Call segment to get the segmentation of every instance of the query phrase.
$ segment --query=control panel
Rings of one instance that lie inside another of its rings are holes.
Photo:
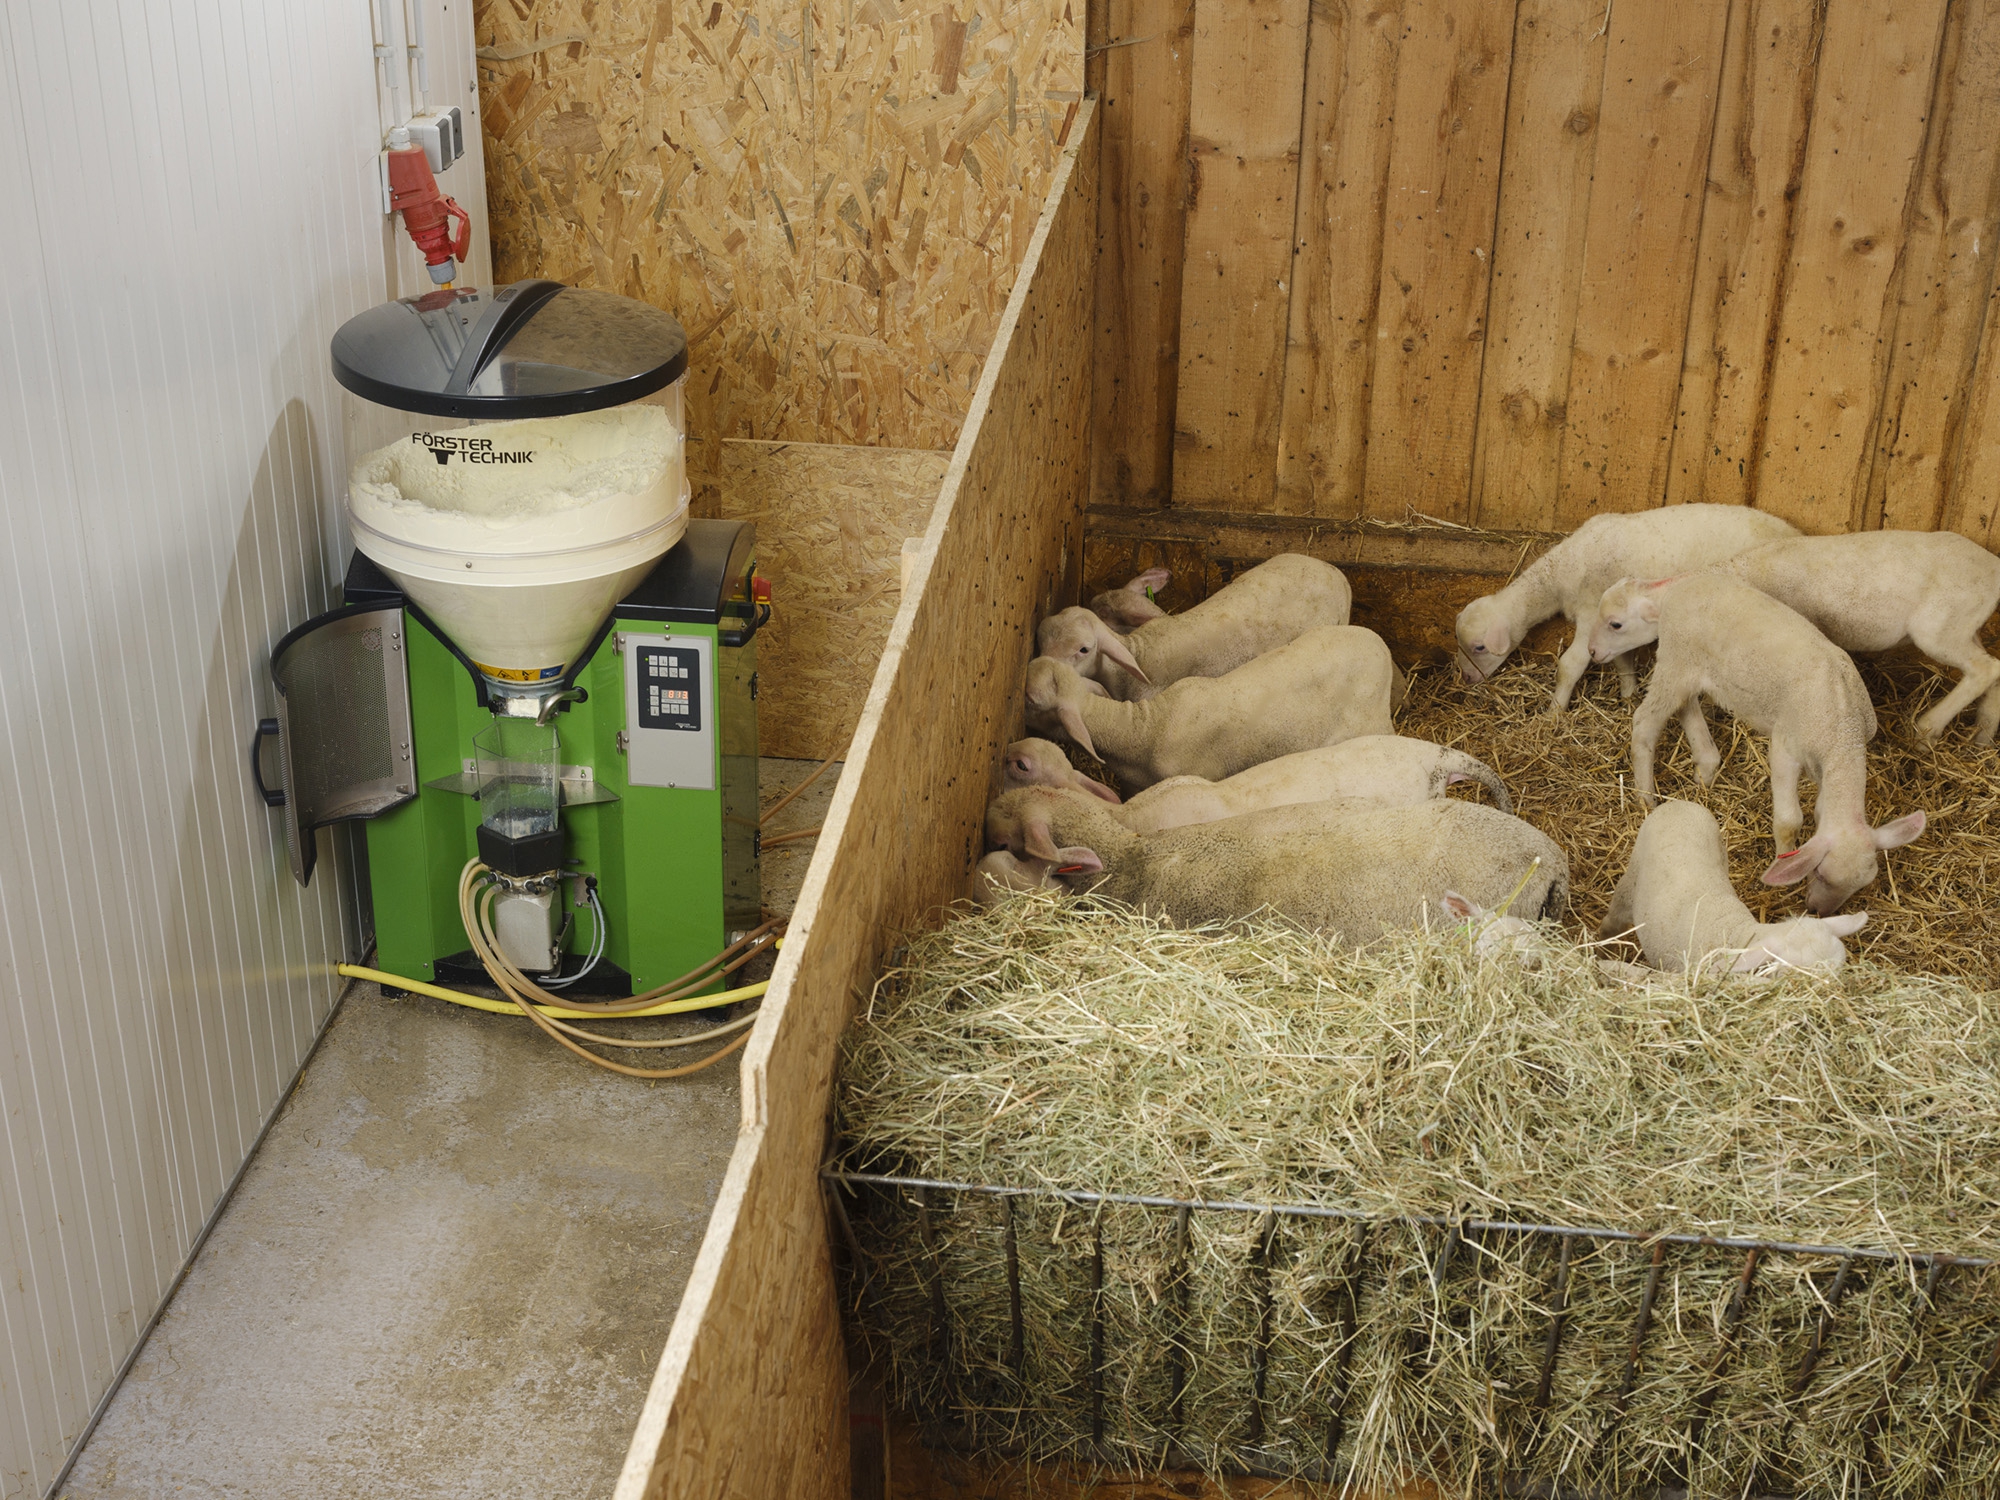
[[[621,633],[617,641],[624,660],[627,776],[628,784],[713,790],[716,786],[714,724],[716,715],[712,641],[701,637]]]

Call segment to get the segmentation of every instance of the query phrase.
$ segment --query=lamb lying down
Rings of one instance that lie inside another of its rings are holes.
[[[1567,906],[1569,875],[1566,859],[1554,842],[1524,822],[1480,804],[1444,799],[1402,808],[1339,800],[1283,807],[1141,837],[1122,824],[1101,801],[1075,792],[1030,788],[1005,793],[988,811],[987,838],[1016,856],[1047,860],[1069,888],[1097,892],[1184,925],[1241,917],[1265,909],[1349,943],[1368,942],[1390,930],[1420,925],[1443,889],[1466,891],[1479,904],[1534,918],[1560,916]]]
[[[1177,776],[1136,794],[1114,814],[1136,833],[1146,834],[1285,805],[1344,798],[1390,805],[1408,805],[1443,797],[1451,785],[1472,781],[1484,787],[1501,812],[1511,812],[1511,799],[1499,776],[1483,763],[1461,751],[1400,735],[1365,735],[1334,745],[1278,757],[1216,782],[1196,776]],[[1115,803],[1113,790],[1075,770],[1059,745],[1041,738],[1027,738],[1009,745],[1003,755],[1002,780],[1008,789],[1037,785],[1083,791]]]
[[[1635,936],[1652,968],[1677,972],[1725,963],[1731,972],[1752,972],[1775,966],[1838,968],[1848,957],[1841,939],[1864,927],[1866,912],[1820,918],[1805,916],[1778,923],[1760,923],[1734,892],[1721,831],[1712,813],[1697,804],[1672,799],[1661,803],[1646,819],[1637,837],[1629,866],[1617,887],[1599,937]]]

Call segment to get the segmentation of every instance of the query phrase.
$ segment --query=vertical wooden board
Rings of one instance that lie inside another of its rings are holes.
[[[1948,465],[1963,423],[2000,234],[2000,15],[1997,0],[1967,0],[1949,11],[1927,144],[1907,222],[1887,382],[1862,526],[1929,530],[1939,525],[1945,511]]]
[[[1600,0],[1521,0],[1516,15],[1505,154],[1495,238],[1469,517],[1477,525],[1541,527],[1553,525],[1571,362],[1571,345],[1580,295],[1593,159],[1599,131],[1607,32]]]
[[[1667,485],[1667,503],[1749,503],[1770,372],[1770,357],[1809,128],[1826,0],[1737,0],[1731,9],[1697,257]]]
[[[760,754],[817,759],[844,755],[901,599],[900,561],[903,538],[922,535],[950,460],[948,452],[874,447],[729,441],[721,444],[718,514],[757,523],[759,571],[773,582],[774,618],[758,635]]]
[[[1584,276],[1576,324],[1556,520],[1566,530],[1603,511],[1627,511],[1657,506],[1664,496],[1728,10],[1725,0],[1701,4],[1615,6],[1610,15],[1602,112],[1586,237]]]
[[[1105,0],[1093,9],[1105,17],[1106,35],[1095,58],[1103,73],[1100,113],[1102,191],[1100,200],[1096,309],[1095,441],[1093,495],[1101,504],[1163,505],[1170,495],[1184,246],[1189,100],[1194,0]]]
[[[1185,259],[1181,297],[1173,468],[1174,500],[1179,504],[1251,510],[1267,509],[1275,483],[1275,454],[1291,281],[1291,252],[1299,171],[1300,115],[1307,41],[1307,0],[1196,0],[1192,52]]]
[[[814,148],[812,233],[815,239],[811,374],[798,399],[818,398],[812,434],[825,440],[943,449],[955,439],[1081,96],[1084,16],[1077,0],[808,0]]]
[[[1403,0],[1340,0],[1313,8],[1309,22],[1291,300],[1273,509],[1281,513],[1352,517],[1361,514],[1374,364],[1385,202],[1394,139],[1394,102],[1404,30]]]
[[[1380,518],[1400,518],[1410,509],[1457,522],[1467,517],[1479,378],[1513,36],[1513,0],[1406,0],[1394,106],[1395,131],[1385,202],[1363,513]]]
[[[1946,0],[1868,0],[1829,8],[1814,109],[1756,480],[1755,503],[1814,533],[1843,532],[1858,524],[1872,457],[1872,439],[1886,381],[1895,274],[1902,254],[1910,194],[1924,147]]]
[[[546,0],[532,8],[481,0],[475,17],[496,280],[537,275],[640,297],[676,314],[690,339],[689,429],[702,437],[810,436],[815,402],[799,402],[800,382],[811,377],[810,343],[798,309],[811,290],[811,146],[799,0],[752,0],[726,8],[660,0]]]
[[[1000,326],[851,748],[743,1066],[744,1126],[616,1489],[617,1499],[832,1500],[849,1495],[843,1358],[818,1181],[840,1031],[899,933],[927,920],[960,889],[981,841],[984,808],[1001,747],[1019,732],[1019,687],[1038,614],[1073,587],[1088,474],[1091,411],[1090,308],[1095,244],[1096,146],[1086,100]]]
[[[2000,551],[2000,284],[1988,294],[1978,359],[1967,392],[1965,419],[1953,461],[1941,527],[1969,536],[1991,550]]]

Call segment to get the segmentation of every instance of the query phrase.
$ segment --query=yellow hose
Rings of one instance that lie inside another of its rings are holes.
[[[336,967],[341,976],[371,981],[491,1013],[521,1015],[519,1007],[510,1001],[496,1000],[442,987],[359,965],[343,963]],[[621,1020],[672,1014],[717,1007],[765,995],[769,980],[718,994],[671,1002],[611,1018]],[[605,1018],[596,1013],[549,1006],[536,1006],[539,1012],[552,1018],[569,1020]]]

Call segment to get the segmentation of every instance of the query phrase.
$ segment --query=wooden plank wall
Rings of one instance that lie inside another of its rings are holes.
[[[1357,521],[1428,517],[1500,531],[1569,529],[1596,513],[1702,500],[1758,504],[1813,530],[1950,526],[1993,546],[2000,461],[2000,323],[1993,270],[2000,247],[2000,0],[1692,0],[1656,5],[1555,0],[1109,0],[1094,38],[1104,111],[1096,506]]]
[[[934,0],[474,0],[496,278],[538,275],[638,296],[675,312],[691,336],[690,431],[700,439],[779,439],[950,449],[961,423],[1081,97],[1084,21],[1082,0]]]
[[[817,1181],[839,1035],[899,933],[932,918],[961,886],[982,840],[982,816],[1002,745],[1019,734],[1019,683],[1032,649],[1033,622],[1075,591],[1089,475],[1092,363],[1090,323],[1097,187],[1094,109],[1083,104],[983,373],[877,673],[743,1066],[743,1129],[615,1495],[620,1500],[686,1496],[710,1500],[844,1500],[848,1496],[847,1393],[823,1204]]]

